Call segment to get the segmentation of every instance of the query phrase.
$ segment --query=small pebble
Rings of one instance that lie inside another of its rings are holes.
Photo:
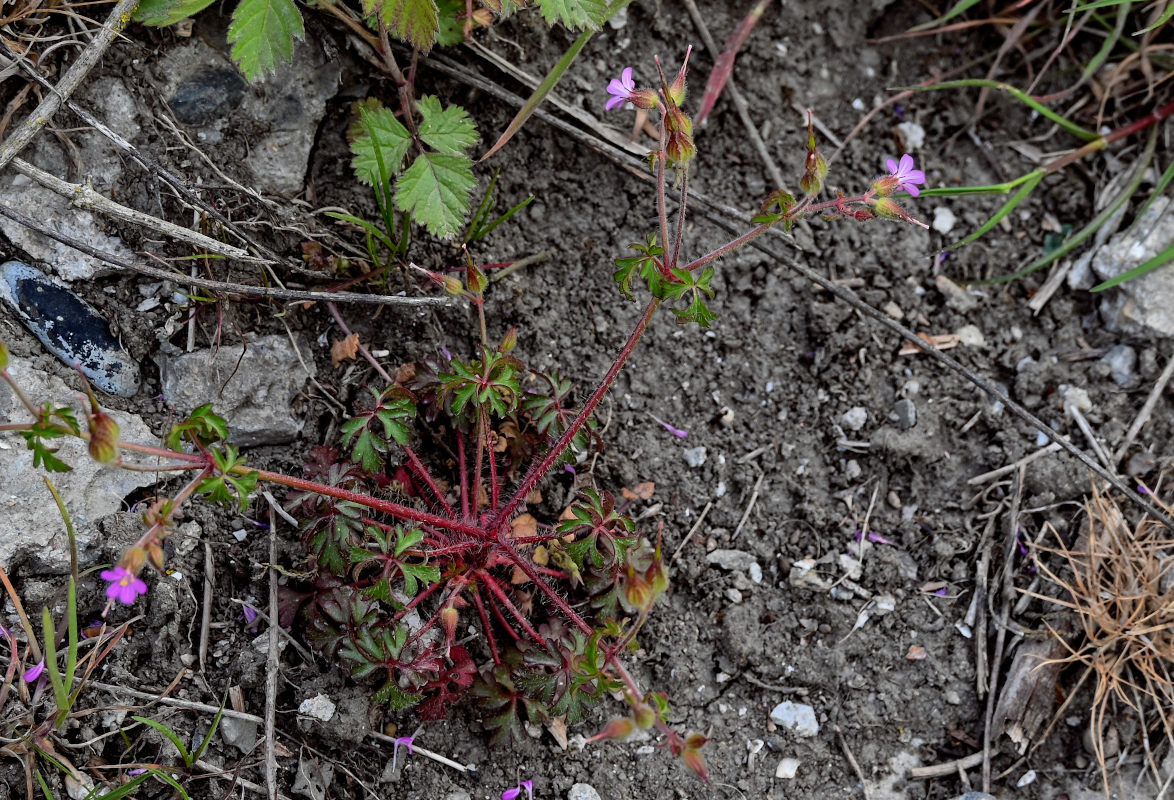
[[[894,412],[898,427],[902,430],[908,430],[916,425],[916,407],[912,401],[907,398],[903,398],[894,403]]]
[[[749,576],[752,582],[756,584],[762,583],[763,575],[762,570],[758,563],[756,562],[750,565],[748,569]]]
[[[933,229],[944,235],[950,233],[956,223],[956,218],[953,212],[947,207],[939,206],[934,209],[934,218],[932,224]]]
[[[817,735],[819,731],[819,726],[813,706],[789,701],[785,701],[778,704],[770,713],[770,719],[780,727],[789,731],[799,738],[809,738]]]
[[[954,690],[946,690],[944,694],[944,698],[947,703],[951,705],[960,705],[962,701],[958,692]]]
[[[736,588],[730,587],[725,592],[725,597],[733,603],[738,604],[743,601],[743,593]]]
[[[886,315],[895,320],[901,321],[900,320],[904,319],[904,314],[900,307],[893,301],[888,301],[883,307],[882,309]]]
[[[920,149],[925,142],[926,132],[924,128],[916,123],[912,122],[902,122],[896,126],[897,130],[905,145],[905,149],[911,153]]]
[[[945,297],[947,306],[960,312],[966,312],[976,308],[978,300],[961,286],[942,274],[935,276],[935,286],[941,294]]]
[[[846,428],[852,431],[860,431],[867,422],[867,412],[865,408],[858,406],[852,408],[841,416],[841,420]]]
[[[964,325],[955,332],[958,337],[961,344],[972,347],[985,347],[986,343],[984,335],[978,327],[974,325]]]
[[[583,783],[577,783],[572,786],[567,795],[567,800],[601,800],[601,796],[593,786]]]
[[[690,467],[695,468],[702,466],[705,462],[707,458],[707,450],[705,446],[700,446],[684,450],[684,456],[687,463]]]
[[[247,533],[245,529],[241,528],[233,531],[232,532],[233,537],[239,542],[244,542],[247,537]]]
[[[746,551],[727,549],[717,549],[707,554],[706,559],[708,564],[715,565],[727,570],[746,570],[756,565],[754,555]]]
[[[323,722],[327,722],[334,717],[336,708],[335,704],[325,694],[319,694],[314,697],[304,700],[300,705],[298,711],[300,715],[317,719]]]
[[[775,777],[781,779],[793,779],[796,775],[801,762],[795,758],[783,758],[778,764],[775,771]]]
[[[1101,358],[1099,362],[1109,367],[1111,379],[1120,386],[1124,386],[1132,380],[1134,370],[1137,363],[1137,353],[1135,349],[1127,345],[1117,345],[1112,348]]]

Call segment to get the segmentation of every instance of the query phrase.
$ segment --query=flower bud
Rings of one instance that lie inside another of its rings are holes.
[[[147,553],[140,547],[136,546],[128,549],[117,564],[132,575],[138,575],[147,560]]]
[[[90,436],[88,447],[89,454],[96,462],[108,464],[114,463],[119,459],[118,442],[120,430],[119,426],[110,416],[103,412],[94,395],[87,385],[87,390],[91,407],[91,412],[88,419],[88,425]]]
[[[516,326],[512,326],[503,338],[500,348],[501,352],[506,353],[510,352],[516,347],[518,339],[517,330]]]
[[[648,704],[641,703],[634,707],[633,717],[636,727],[646,730],[650,728],[655,724],[656,718],[655,712]]]
[[[689,58],[692,50],[691,44],[687,49],[686,55],[681,67],[673,82],[667,87],[667,94],[672,103],[677,107],[681,106],[684,102],[686,94],[686,75]]]
[[[853,212],[854,218],[858,221],[867,221],[875,218],[876,215],[867,209],[858,209]]]
[[[466,281],[470,292],[479,293],[483,292],[488,282],[484,272],[479,268],[469,263],[466,270]]]
[[[463,287],[460,279],[454,276],[449,275],[442,277],[441,282],[445,291],[449,294],[455,296],[460,296],[463,292]]]
[[[709,784],[709,776],[706,763],[704,758],[698,749],[688,748],[683,751],[681,756],[687,767],[691,770],[705,783]]]
[[[445,631],[446,641],[451,643],[455,638],[456,630],[459,619],[459,612],[453,606],[447,606],[441,610],[439,616],[441,625]]]
[[[665,118],[666,136],[666,151],[667,161],[670,166],[681,166],[693,158],[695,154],[695,146],[691,135],[693,127],[691,119],[677,108],[670,108]]]
[[[822,188],[828,172],[828,168],[825,158],[819,153],[816,143],[811,112],[809,112],[807,155],[804,164],[804,171],[799,183],[801,190],[809,195],[817,195]]]
[[[163,548],[158,542],[152,542],[147,547],[147,557],[152,566],[161,572],[163,571],[165,564],[165,558]]]
[[[586,740],[589,742],[594,742],[615,739],[622,739],[631,734],[635,727],[633,721],[629,718],[616,718],[611,721],[596,735]]]
[[[886,175],[877,179],[872,186],[873,192],[881,197],[887,197],[899,189],[900,179],[893,175]]]
[[[650,110],[659,107],[660,102],[656,92],[652,89],[636,89],[629,94],[627,99],[636,107],[641,109]]]
[[[888,219],[903,220],[908,218],[908,214],[893,200],[887,197],[882,197],[872,202],[873,208],[878,216]]]

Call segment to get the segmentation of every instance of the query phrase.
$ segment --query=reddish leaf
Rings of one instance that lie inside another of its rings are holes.
[[[756,24],[770,4],[772,0],[759,0],[727,40],[722,51],[718,56],[707,83],[700,107],[695,118],[695,125],[700,126],[712,109],[730,77],[733,69],[736,56]]]

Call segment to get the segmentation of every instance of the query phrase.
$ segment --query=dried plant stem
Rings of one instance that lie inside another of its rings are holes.
[[[24,121],[0,146],[0,169],[6,166],[22,151],[53,117],[63,102],[70,97],[117,36],[130,21],[139,4],[139,0],[120,0],[112,9],[105,22],[51,92],[47,93],[37,107]]]

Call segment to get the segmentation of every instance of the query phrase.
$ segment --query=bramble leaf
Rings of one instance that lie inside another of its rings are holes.
[[[419,156],[398,180],[395,203],[399,210],[411,213],[413,219],[437,236],[446,237],[456,234],[469,208],[469,198],[474,185],[471,160],[464,156],[428,152]]]
[[[405,390],[397,387],[391,387],[380,393],[370,388],[374,404],[368,409],[364,409],[341,427],[341,443],[343,447],[351,449],[352,459],[370,473],[382,469],[385,455],[389,452],[392,441],[402,445],[407,443],[411,434],[410,422],[416,417],[416,406]]]
[[[227,421],[212,410],[212,404],[205,404],[193,410],[185,421],[173,425],[165,440],[167,447],[173,450],[181,450],[185,438],[184,434],[189,434],[186,438],[201,447],[205,447],[216,442],[226,440],[229,434]]]
[[[463,108],[455,105],[444,108],[436,97],[426,95],[420,98],[417,104],[421,117],[418,129],[421,139],[440,153],[451,155],[461,155],[476,142],[476,126]]]
[[[571,29],[598,28],[608,16],[608,3],[603,0],[538,0],[538,5],[544,18],[548,24],[561,23]]]
[[[146,25],[159,27],[171,25],[197,13],[212,4],[213,0],[143,0],[136,11],[134,16],[135,20]]]
[[[401,170],[404,158],[411,144],[410,132],[396,119],[391,109],[380,107],[374,110],[360,109],[360,133],[351,144],[351,149],[355,156],[352,162],[352,168],[360,181],[369,185],[376,185],[384,183]]]
[[[428,51],[435,42],[439,29],[439,13],[435,0],[363,0],[362,4],[364,12],[369,15],[376,15],[395,37],[411,44],[419,50],[424,52]]]
[[[304,39],[304,28],[301,15],[292,0],[242,0],[234,11],[228,33],[228,41],[232,45],[231,56],[238,64],[248,80],[253,81],[273,70],[281,62],[292,60],[294,39]]]
[[[242,466],[245,460],[233,445],[225,443],[222,447],[211,448],[209,452],[214,462],[217,474],[205,478],[199,485],[197,492],[208,496],[211,501],[237,507],[243,512],[249,504],[249,496],[256,488],[258,473],[253,471],[242,474],[232,472],[233,469]]]

